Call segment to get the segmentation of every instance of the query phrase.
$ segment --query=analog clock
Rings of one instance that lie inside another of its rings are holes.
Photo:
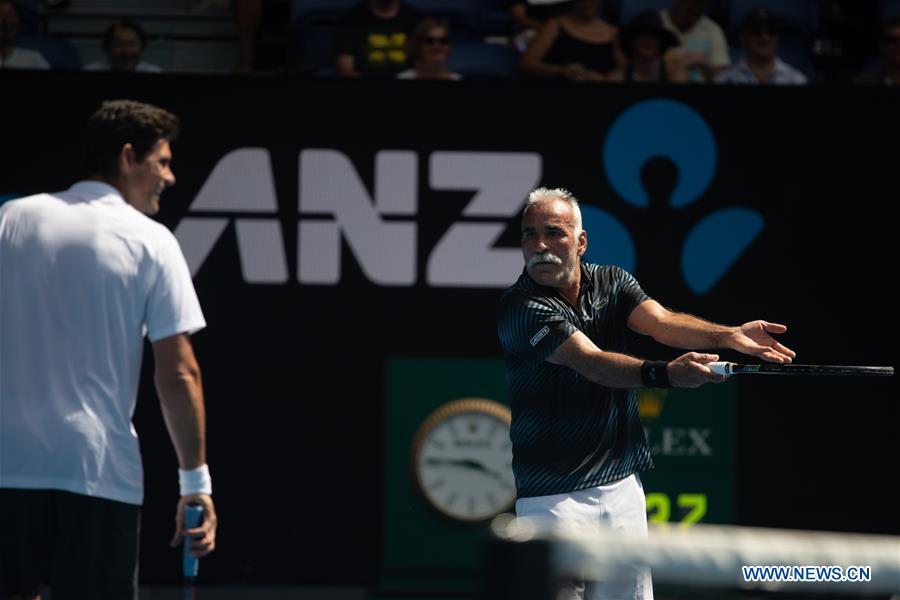
[[[511,465],[512,455],[509,434],[511,417],[509,408],[497,402],[479,398],[465,398],[444,404],[427,417],[414,436],[411,451],[412,479],[427,503],[444,515],[457,520],[471,522],[485,520],[511,509],[515,500],[515,485]]]

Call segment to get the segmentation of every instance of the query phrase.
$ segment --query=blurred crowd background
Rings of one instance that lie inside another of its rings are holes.
[[[448,80],[537,78],[585,81],[802,85],[807,84],[896,85],[900,78],[900,1],[896,0],[195,0],[0,0],[0,68],[196,73],[289,74],[304,77],[365,77]]]

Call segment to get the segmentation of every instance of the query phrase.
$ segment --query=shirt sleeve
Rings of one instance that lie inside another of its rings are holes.
[[[727,66],[731,64],[728,44],[725,36],[721,28],[713,22],[710,26],[710,54],[708,62],[710,66],[717,67]]]
[[[733,66],[721,72],[715,76],[713,82],[719,84],[723,84],[734,83],[735,81],[733,70]]]
[[[41,53],[37,53],[35,57],[35,68],[42,69],[46,69],[48,70],[52,68],[49,63]]]
[[[614,271],[614,277],[616,282],[617,294],[616,304],[623,323],[627,323],[627,320],[633,310],[640,304],[652,298],[645,293],[636,279],[629,272],[615,266]]]
[[[498,322],[498,334],[503,351],[507,356],[526,361],[532,368],[536,368],[543,362],[570,336],[578,329],[557,309],[543,298],[509,294],[501,300]]]
[[[176,239],[169,231],[165,230],[158,248],[156,259],[156,278],[150,288],[145,317],[148,338],[153,342],[174,335],[184,333],[192,334],[206,326],[186,261]]]

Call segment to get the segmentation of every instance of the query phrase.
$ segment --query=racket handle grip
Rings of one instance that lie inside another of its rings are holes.
[[[720,375],[729,376],[734,374],[733,367],[735,363],[719,361],[717,362],[712,362],[705,364],[712,372]]]
[[[183,575],[187,578],[196,578],[199,568],[199,558],[191,555],[189,546],[190,536],[185,535],[183,542]],[[200,525],[203,517],[203,507],[198,505],[185,505],[184,522],[185,530],[194,528]]]

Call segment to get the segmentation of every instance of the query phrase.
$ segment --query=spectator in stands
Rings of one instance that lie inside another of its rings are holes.
[[[815,49],[814,64],[817,77],[830,82],[852,82],[864,66],[871,66],[870,58],[877,52],[875,34],[882,21],[880,2],[861,2],[857,0],[823,0],[818,9],[818,25],[814,41]]]
[[[622,31],[622,48],[627,60],[624,69],[617,69],[609,78],[613,80],[629,82],[686,82],[686,74],[677,51],[678,41],[674,34],[663,26],[659,12],[649,10],[640,13],[633,18]]]
[[[710,0],[672,0],[670,8],[660,13],[664,26],[677,36],[679,43],[680,60],[686,70],[688,80],[692,82],[703,82],[712,81],[715,76],[730,65],[729,49],[726,37],[721,27],[714,21],[705,15]]]
[[[598,0],[574,0],[568,12],[545,23],[520,59],[520,68],[525,74],[537,77],[560,77],[575,81],[604,81],[615,69],[623,67],[625,60],[619,48],[618,29],[598,17]]]
[[[94,71],[104,71],[158,73],[162,70],[159,66],[141,60],[147,43],[146,35],[141,27],[136,23],[125,20],[119,20],[108,27],[103,37],[103,49],[107,59],[90,63],[85,66],[85,70]]]
[[[238,61],[234,69],[236,73],[244,74],[250,72],[254,69],[255,61],[256,37],[261,24],[263,8],[263,0],[233,0],[233,12],[238,43]]]
[[[789,85],[805,85],[808,79],[802,72],[781,60],[777,55],[779,23],[766,9],[759,8],[749,11],[743,18],[739,26],[739,37],[744,53],[740,61],[714,78],[717,83]]]
[[[412,33],[408,45],[408,55],[413,67],[396,75],[400,79],[432,79],[459,80],[463,77],[458,73],[452,71],[446,66],[452,50],[449,26],[445,21],[432,18],[426,18],[419,22]]]
[[[400,0],[366,0],[347,11],[339,18],[336,33],[336,54],[335,63],[337,74],[342,77],[374,76],[393,77],[408,67],[407,44],[409,36],[424,14]]]
[[[291,0],[231,0],[232,10],[237,38],[237,61],[233,70],[235,74],[245,74],[255,71],[272,71],[283,69],[286,65],[287,38],[288,24],[290,20]]]
[[[896,86],[900,85],[900,15],[894,15],[886,19],[881,27],[878,45],[880,54],[882,62],[860,73],[854,82],[864,85],[875,85]]]
[[[540,29],[549,19],[558,17],[570,10],[571,0],[507,0],[506,8],[512,20],[515,29],[514,46],[519,52],[524,52],[531,41]]]
[[[15,46],[19,28],[19,18],[14,2],[10,0],[0,0],[0,69],[49,69],[50,65],[42,55],[35,51]]]

